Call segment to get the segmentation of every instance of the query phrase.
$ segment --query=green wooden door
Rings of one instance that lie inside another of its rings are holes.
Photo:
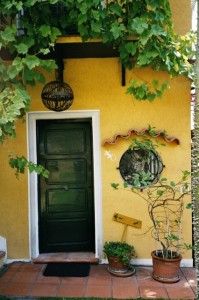
[[[94,251],[94,209],[93,186],[92,149],[92,128],[90,120],[43,120],[37,122],[38,160],[40,164],[44,165],[49,170],[50,174],[48,179],[44,179],[43,177],[39,176],[39,247],[40,253],[71,251]]]

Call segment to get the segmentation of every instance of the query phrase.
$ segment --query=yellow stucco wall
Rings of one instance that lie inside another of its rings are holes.
[[[172,19],[174,26],[175,31],[179,34],[184,34],[191,29],[191,1],[185,0],[178,1],[174,0],[170,0],[170,4],[172,12]]]
[[[70,59],[65,61],[64,81],[70,84],[74,92],[75,98],[70,110],[91,110],[100,109],[101,141],[108,138],[112,139],[116,133],[127,133],[130,128],[138,130],[145,128],[150,124],[158,130],[166,130],[168,135],[177,137],[180,141],[180,145],[170,144],[158,149],[165,165],[163,176],[173,179],[177,178],[181,169],[190,169],[190,80],[183,78],[175,78],[170,81],[171,88],[166,92],[162,100],[157,100],[153,103],[135,101],[130,95],[125,94],[126,88],[131,79],[139,77],[149,81],[157,75],[159,80],[169,79],[167,74],[159,72],[158,74],[153,72],[149,69],[126,71],[126,87],[121,87],[121,66],[117,58],[108,58],[104,59]],[[120,139],[116,145],[101,146],[102,182],[103,228],[103,240],[120,240],[124,226],[112,221],[113,212],[116,212],[142,220],[144,225],[141,230],[128,227],[126,235],[126,240],[135,246],[138,258],[150,258],[150,252],[154,247],[154,243],[149,234],[141,236],[150,226],[145,203],[129,193],[121,191],[114,191],[111,187],[110,182],[121,182],[120,175],[117,169],[121,155],[129,146],[131,139],[125,140]],[[3,170],[0,175],[1,202],[0,235],[7,237],[8,255],[9,259],[22,258],[29,258],[29,215],[28,198],[27,175],[20,175],[19,181],[15,178],[13,170],[8,167],[7,152],[27,155],[26,123],[17,122],[17,139],[9,142],[0,147],[0,154]],[[180,2],[183,9],[183,14],[178,11],[179,6],[175,1],[171,1],[173,11],[177,16],[175,26],[182,33],[189,30],[190,21],[184,22],[186,16],[190,17],[189,1],[184,0]],[[31,111],[47,111],[42,102],[40,97],[43,86],[39,85],[30,90],[32,100]],[[191,242],[191,215],[189,211],[185,211],[185,220],[184,235],[187,243]],[[107,150],[114,156],[115,160],[110,160],[104,155]],[[54,72],[47,75],[47,82],[54,79]],[[186,252],[183,257],[191,258],[191,252]]]

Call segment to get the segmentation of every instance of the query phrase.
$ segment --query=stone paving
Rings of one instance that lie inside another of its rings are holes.
[[[136,273],[129,277],[121,278],[110,274],[107,269],[107,265],[91,265],[89,276],[85,277],[47,277],[42,275],[45,268],[46,264],[38,264],[23,262],[16,262],[7,266],[0,278],[0,296],[14,296],[18,299],[27,299],[32,300],[38,297],[65,297],[69,298],[82,297],[112,298],[119,299],[139,299],[140,297],[148,299],[190,299],[188,300],[196,299],[195,293],[196,289],[196,270],[193,268],[181,268],[181,279],[179,282],[171,284],[166,284],[156,281],[151,277],[152,269],[151,267],[146,267],[136,266]]]

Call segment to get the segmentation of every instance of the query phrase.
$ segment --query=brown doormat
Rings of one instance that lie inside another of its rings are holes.
[[[75,263],[65,262],[67,263],[59,262],[53,263],[55,262],[47,264],[47,265],[43,273],[44,276],[48,276],[67,277],[85,277],[89,275],[90,267],[90,263]]]

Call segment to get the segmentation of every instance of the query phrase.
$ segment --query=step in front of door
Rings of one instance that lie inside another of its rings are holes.
[[[61,252],[59,253],[46,253],[40,254],[37,258],[33,259],[33,263],[40,264],[42,264],[54,262],[88,262],[94,264],[98,264],[99,262],[98,258],[96,258],[94,253],[90,252]]]

